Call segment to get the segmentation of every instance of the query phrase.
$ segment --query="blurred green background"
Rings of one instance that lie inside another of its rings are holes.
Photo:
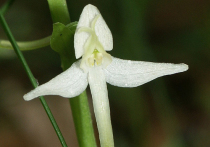
[[[210,141],[210,67],[210,1],[208,0],[138,0],[108,0],[104,1],[90,0],[67,0],[68,6],[72,21],[78,21],[79,17],[84,6],[90,3],[98,7],[113,34],[114,44],[114,49],[109,53],[113,56],[125,59],[158,62],[181,63],[185,63],[189,65],[189,70],[186,72],[160,78],[136,88],[121,88],[108,85],[112,121],[115,143],[115,147],[210,147]],[[29,102],[25,102],[22,97],[26,93],[33,88],[32,87],[20,62],[12,51],[4,50],[0,49],[0,147],[57,147],[61,146],[58,139],[42,106],[38,99]],[[42,38],[52,34],[52,22],[47,2],[42,0],[16,0],[7,13],[5,17],[17,41],[27,41]],[[51,50],[49,46],[41,49],[23,52],[25,57],[34,75],[41,85],[62,72],[60,65],[60,60],[58,54]],[[78,147],[68,100],[57,96],[46,96],[46,99],[65,138],[69,147]],[[0,28],[0,39],[7,39],[1,27]],[[88,87],[89,102],[92,110],[92,103],[90,93]],[[5,2],[0,0],[0,6]],[[93,121],[95,128],[97,124]]]

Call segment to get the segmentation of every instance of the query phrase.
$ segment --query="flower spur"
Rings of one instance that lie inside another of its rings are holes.
[[[113,57],[105,51],[111,51],[113,47],[113,41],[111,32],[106,24],[99,11],[95,6],[89,4],[84,8],[79,20],[74,39],[75,54],[77,59],[81,57],[83,58],[77,61],[68,69],[45,84],[39,86],[30,92],[24,95],[24,99],[27,101],[31,100],[39,96],[48,95],[59,95],[63,97],[70,98],[77,96],[83,92],[89,83],[92,96],[94,111],[99,132],[100,143],[102,147],[113,147],[114,145],[112,129],[110,117],[110,112],[107,87],[106,82],[113,85],[121,87],[136,87],[159,77],[186,71],[189,67],[185,64],[157,63],[138,61],[123,60]]]

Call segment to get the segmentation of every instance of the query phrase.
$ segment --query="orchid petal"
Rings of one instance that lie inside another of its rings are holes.
[[[107,89],[106,80],[103,72],[102,67],[98,66],[93,67],[95,68],[89,68],[89,72],[88,79],[92,96],[94,111],[98,128],[101,147],[114,147],[113,135],[112,130],[110,114],[110,110],[108,97],[108,93]]]
[[[98,9],[94,6],[90,4],[86,6],[85,6],[80,17],[77,27],[77,30],[74,37],[74,41],[75,53],[77,59],[81,57],[84,53],[84,45],[90,35],[88,32],[88,27],[89,28],[94,29],[95,32],[98,38],[104,49],[104,50],[109,51],[113,49],[113,40],[111,32],[103,18],[100,13]],[[87,28],[86,29],[87,31],[77,32],[81,27]],[[91,22],[95,19],[94,18],[98,16],[99,14],[99,17],[96,22]]]
[[[75,62],[71,67],[48,82],[44,84],[39,86],[30,92],[24,95],[24,99],[27,101],[28,101],[37,97],[45,95],[59,95],[63,97],[69,98],[77,96],[83,92],[86,88],[88,84],[87,79],[87,73],[84,73],[82,69],[79,67],[80,65],[81,60],[80,60],[76,62]]]
[[[124,60],[113,57],[111,58],[113,59],[112,63],[105,68],[104,71],[106,77],[106,81],[112,85],[118,86],[121,87],[136,87],[148,82],[159,77],[163,76],[177,73],[186,71],[188,69],[188,65],[184,64],[161,63],[157,63],[140,61],[136,61]]]

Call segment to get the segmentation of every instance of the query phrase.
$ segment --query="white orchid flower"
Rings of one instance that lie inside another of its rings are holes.
[[[38,87],[25,95],[24,94],[24,99],[28,101],[40,96],[47,95],[59,95],[63,97],[70,98],[77,96],[84,91],[89,83],[93,101],[94,111],[97,123],[101,145],[103,147],[107,146],[112,147],[114,146],[113,136],[110,117],[110,112],[106,82],[119,87],[135,87],[143,84],[159,77],[186,71],[189,67],[185,64],[157,63],[138,61],[123,60],[113,57],[105,51],[111,51],[113,47],[113,41],[111,32],[106,24],[99,11],[95,6],[89,4],[84,8],[79,20],[74,39],[75,54],[77,59],[81,57],[83,58],[76,62],[68,69],[48,82]]]

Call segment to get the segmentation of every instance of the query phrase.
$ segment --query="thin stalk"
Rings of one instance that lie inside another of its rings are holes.
[[[88,102],[86,91],[84,91],[84,92],[75,98],[73,98],[69,99],[71,107],[75,127],[79,145],[81,147],[94,147],[98,146],[96,144],[92,122],[91,115]],[[48,0],[48,2],[50,10],[53,23],[59,22],[64,24],[65,25],[69,24],[70,22],[70,18],[68,10],[66,3],[66,0]],[[63,61],[62,65],[67,65],[63,67],[63,70],[65,70],[69,68],[69,65],[73,64],[68,62],[71,60],[61,60],[62,63]],[[59,53],[61,58],[67,58],[61,53]]]
[[[51,36],[46,37],[41,39],[31,41],[17,42],[17,44],[20,50],[23,51],[31,50],[40,48],[45,47],[49,45],[50,45],[50,40]],[[0,49],[13,49],[13,47],[11,43],[9,42],[11,41],[5,40],[0,40]]]
[[[26,72],[31,82],[34,87],[37,87],[37,82],[32,73],[28,65],[27,64],[23,55],[19,49],[19,48],[12,34],[4,17],[3,14],[0,14],[0,23],[1,23],[4,30],[12,45],[18,57],[23,65]],[[53,126],[60,141],[63,147],[67,147],[67,145],[57,124],[44,98],[45,97],[40,97],[40,100],[50,120]]]
[[[72,111],[75,127],[78,140],[79,146],[82,147],[97,147],[94,134],[94,130],[93,129],[91,115],[90,110],[88,106],[88,101],[86,91],[85,91],[77,97],[70,99],[69,98]]]
[[[48,2],[50,10],[51,15],[53,22],[54,23],[59,22],[65,24],[63,25],[68,25],[66,24],[70,23],[70,16],[69,14],[67,5],[66,0],[48,0]]]
[[[14,0],[9,0],[5,2],[5,4],[1,7],[1,11],[0,9],[2,15],[4,15],[11,5],[13,4]]]

